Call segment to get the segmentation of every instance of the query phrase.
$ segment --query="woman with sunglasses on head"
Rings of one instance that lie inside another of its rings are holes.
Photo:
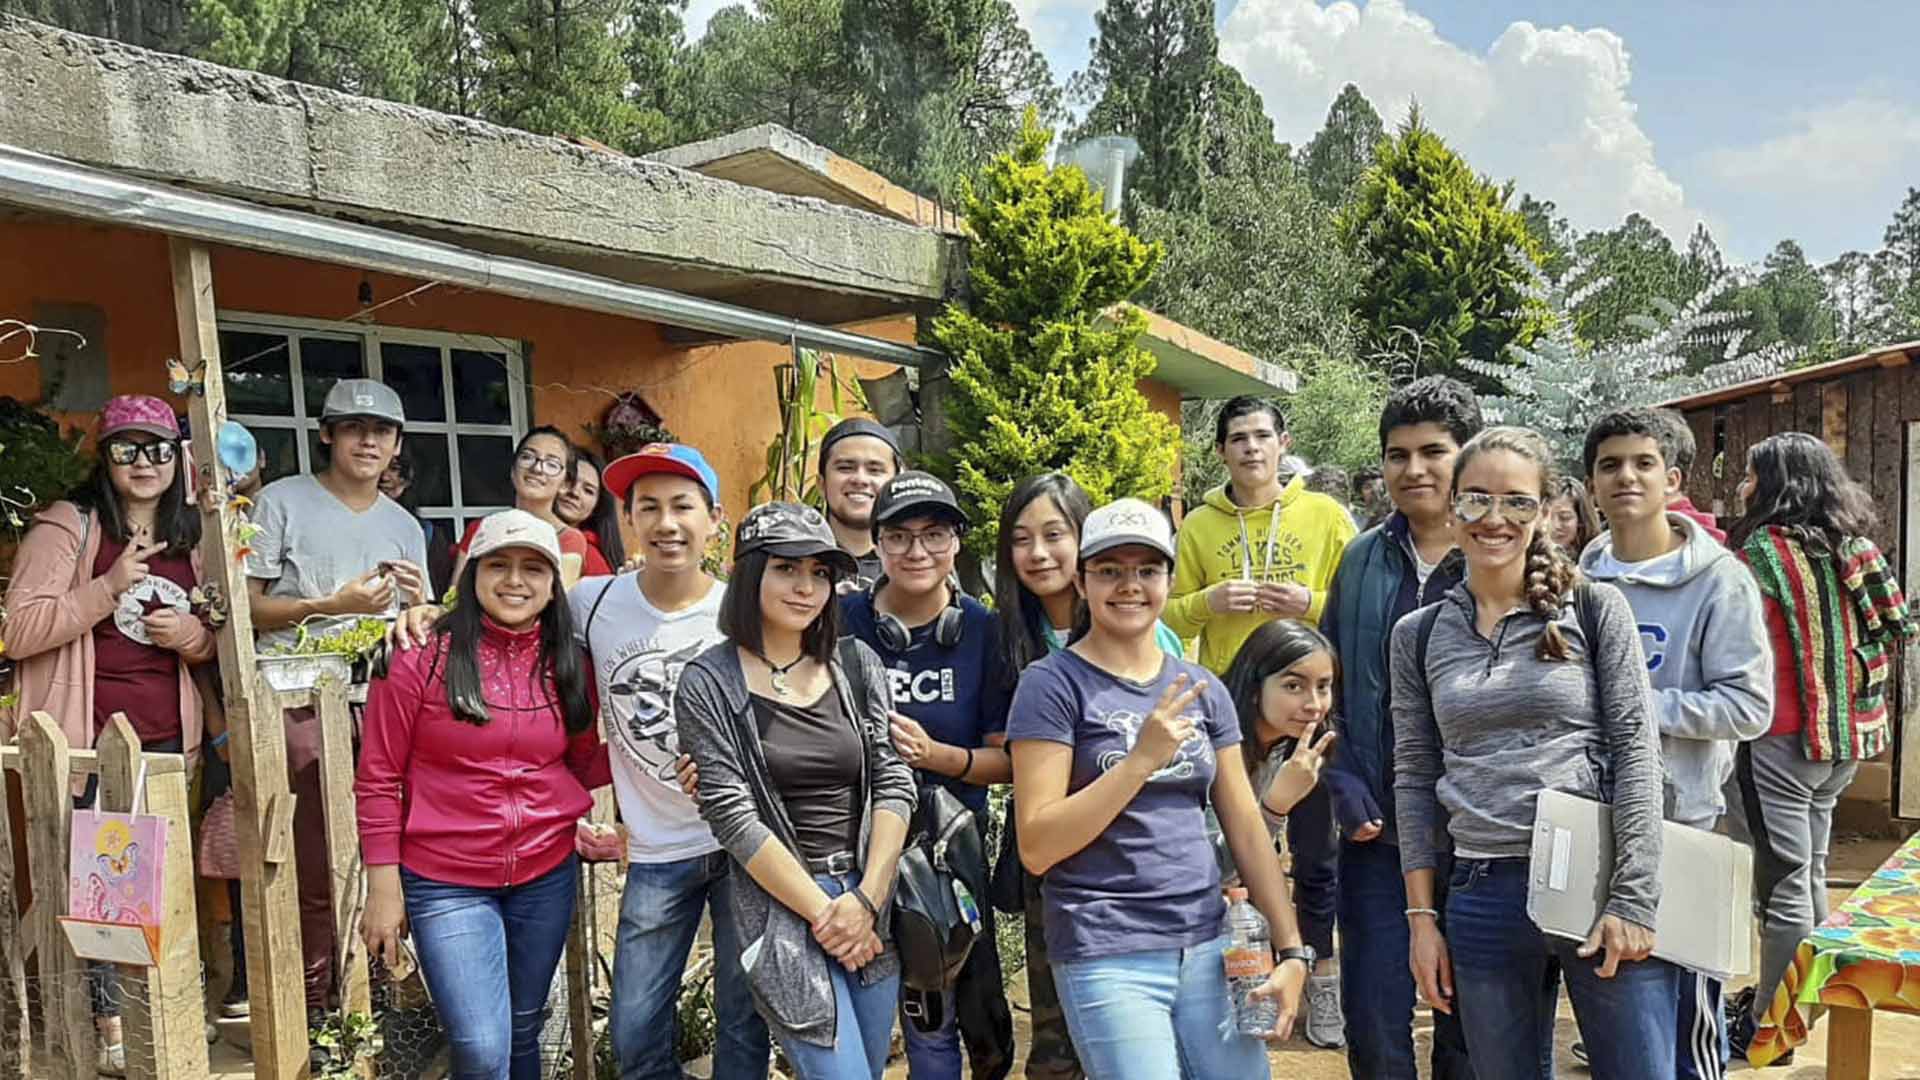
[[[1773,722],[1765,734],[1738,746],[1735,775],[1755,853],[1755,891],[1763,921],[1758,983],[1733,998],[1730,1037],[1734,1057],[1750,1058],[1753,1044],[1800,942],[1828,917],[1826,874],[1834,807],[1864,761],[1878,757],[1891,741],[1886,678],[1893,649],[1919,632],[1894,573],[1871,537],[1879,520],[1869,491],[1851,478],[1832,450],[1816,436],[1796,432],[1773,435],[1750,448],[1739,492],[1747,509],[1730,531],[1729,544],[1755,575],[1776,666]]]
[[[451,1048],[451,1075],[459,1080],[539,1080],[540,1038],[551,980],[570,929],[578,870],[579,823],[592,809],[591,789],[610,783],[610,762],[594,721],[598,703],[560,582],[560,552],[553,527],[523,511],[507,510],[482,518],[457,587],[465,600],[438,620],[424,646],[398,652],[370,688],[355,789],[361,846],[368,871],[368,897],[362,932],[370,950],[392,967],[409,926],[420,953],[420,965]]]
[[[562,556],[579,556],[581,576],[606,576],[613,570],[591,546],[582,532],[562,518],[555,508],[574,466],[576,450],[560,430],[549,424],[529,429],[516,446],[510,477],[515,495],[514,506],[549,524],[557,531]],[[463,576],[468,546],[480,523],[475,520],[455,548],[456,559],[453,575],[456,581]]]
[[[595,576],[593,565],[606,566],[608,575],[625,565],[627,558],[620,522],[619,509],[613,496],[601,483],[605,465],[599,456],[588,448],[576,448],[574,467],[555,504],[555,511],[560,520],[582,532],[592,553],[587,561],[586,576]]]
[[[154,397],[131,395],[111,398],[100,411],[98,460],[89,480],[36,516],[15,558],[5,601],[7,654],[16,662],[17,717],[43,710],[56,718],[72,748],[90,748],[114,712],[125,714],[146,751],[185,752],[191,761],[202,748],[202,707],[189,667],[213,659],[216,639],[190,610],[189,594],[199,582],[200,515],[188,502],[177,420],[171,408]],[[110,1000],[106,979],[90,974],[103,1075],[125,1075],[117,1005]],[[73,785],[80,806],[92,805],[96,779]]]
[[[736,535],[734,568],[722,601],[718,627],[726,640],[695,657],[681,672],[673,700],[680,747],[695,763],[700,814],[739,869],[731,894],[747,977],[759,1009],[801,1080],[878,1080],[886,1066],[901,982],[889,916],[896,871],[916,799],[912,770],[896,755],[889,729],[889,676],[872,650],[854,640],[840,645],[836,582],[857,572],[853,557],[840,549],[824,515],[810,507],[771,502],[745,516]]]
[[[1395,727],[1395,794],[1411,936],[1410,961],[1421,995],[1435,1010],[1458,1013],[1478,1080],[1550,1078],[1557,972],[1564,978],[1597,1080],[1644,1080],[1675,1075],[1678,969],[1651,956],[1660,884],[1662,777],[1638,628],[1623,595],[1611,585],[1580,583],[1573,563],[1549,537],[1544,508],[1555,489],[1551,454],[1540,436],[1523,428],[1501,427],[1481,431],[1460,450],[1453,474],[1453,514],[1466,577],[1437,602],[1401,618],[1391,636],[1391,706]],[[1527,916],[1527,890],[1536,798],[1549,789],[1612,804],[1614,862],[1602,913],[1583,944],[1547,936]],[[1443,936],[1433,902],[1443,826],[1454,850]]]
[[[1079,1060],[1093,1080],[1173,1080],[1188,1075],[1216,1080],[1264,1080],[1269,1074],[1265,1042],[1240,1032],[1230,1013],[1224,958],[1227,942],[1220,870],[1207,834],[1206,807],[1212,803],[1251,897],[1270,925],[1279,960],[1259,994],[1277,1000],[1277,1023],[1268,1038],[1287,1038],[1314,955],[1303,947],[1277,857],[1247,776],[1233,702],[1211,673],[1161,650],[1154,629],[1168,596],[1175,550],[1170,525],[1157,508],[1124,498],[1089,515],[1082,529],[1076,577],[1087,606],[1087,630],[1064,650],[1030,665],[1019,682],[1009,722],[1020,855],[1029,872],[1043,876],[1044,930],[1054,977]]]

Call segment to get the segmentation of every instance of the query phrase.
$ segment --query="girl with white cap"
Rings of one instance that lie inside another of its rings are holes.
[[[575,899],[577,824],[593,807],[589,790],[610,782],[607,748],[598,738],[593,688],[560,587],[560,547],[553,527],[523,510],[507,510],[484,518],[474,535],[457,588],[464,601],[440,618],[425,646],[395,653],[388,672],[370,686],[356,790],[360,837],[370,885],[362,935],[390,966],[409,927],[420,955],[420,965],[450,1042],[453,1077],[535,1080],[541,1075],[538,1039],[552,976],[564,946]]]

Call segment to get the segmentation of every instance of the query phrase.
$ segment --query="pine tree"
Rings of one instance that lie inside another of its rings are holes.
[[[190,0],[189,28],[195,55],[218,64],[278,74],[284,72],[293,37],[306,15],[307,0]]]
[[[1157,499],[1169,492],[1179,435],[1172,422],[1152,409],[1136,384],[1155,370],[1155,360],[1138,344],[1146,322],[1137,310],[1102,315],[1140,290],[1161,258],[1161,249],[1140,240],[1102,211],[1102,200],[1078,168],[1049,169],[1045,162],[1051,137],[1029,112],[1015,148],[989,162],[978,185],[965,183],[963,207],[973,243],[970,261],[971,305],[950,304],[935,321],[931,338],[950,355],[952,386],[945,413],[955,449],[930,464],[956,488],[974,528],[968,534],[969,548],[983,557],[995,550],[998,510],[1015,482],[1027,476],[1056,468],[1074,477],[1098,504],[1123,496]]]
[[[1509,345],[1528,343],[1544,321],[1538,303],[1527,295],[1532,263],[1540,256],[1520,214],[1508,206],[1513,190],[1478,175],[1424,123],[1416,107],[1391,140],[1381,143],[1375,163],[1338,219],[1341,236],[1360,261],[1362,282],[1356,306],[1370,352],[1395,366],[1450,372],[1466,356],[1488,363],[1503,360]]]
[[[1327,206],[1338,207],[1348,199],[1365,172],[1373,164],[1376,147],[1386,136],[1380,116],[1357,87],[1349,82],[1331,105],[1323,128],[1304,148],[1302,160],[1308,182],[1316,198]]]
[[[1585,310],[1617,285],[1582,262],[1555,280],[1535,274],[1526,291],[1550,316],[1549,326],[1529,345],[1510,345],[1510,365],[1465,358],[1464,368],[1501,388],[1501,393],[1481,399],[1489,422],[1524,425],[1545,435],[1563,465],[1578,474],[1585,431],[1594,418],[1616,409],[1656,403],[1719,386],[1774,374],[1793,364],[1800,351],[1780,342],[1750,349],[1751,334],[1737,325],[1745,318],[1739,311],[1712,310],[1735,285],[1734,276],[1724,274],[1679,305],[1655,296],[1648,311],[1627,317],[1622,335],[1606,345],[1592,345],[1576,331]],[[1689,356],[1710,349],[1720,359],[1698,373],[1689,373]]]
[[[1088,68],[1074,77],[1068,93],[1090,109],[1072,137],[1076,140],[1106,134],[1125,134],[1138,140],[1142,153],[1127,182],[1129,197],[1157,207],[1192,207],[1205,172],[1206,140],[1203,125],[1209,85],[1216,75],[1217,45],[1213,0],[1108,0],[1095,17],[1098,30]]]
[[[681,141],[686,103],[684,13],[687,0],[630,0],[628,7],[628,31],[624,47],[627,70],[631,81],[630,97],[635,107],[634,131],[624,149],[637,154],[671,146]]]
[[[624,95],[629,77],[621,41],[612,31],[621,13],[619,0],[472,0],[476,26],[484,44],[481,83],[483,116],[495,122],[540,134],[585,136],[615,147],[630,140],[637,122],[636,110]]]
[[[1909,187],[1907,193],[1884,232],[1883,241],[1885,247],[1892,253],[1900,274],[1901,288],[1910,289],[1920,283],[1920,188]]]

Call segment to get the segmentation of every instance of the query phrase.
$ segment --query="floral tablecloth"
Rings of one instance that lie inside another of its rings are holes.
[[[1749,1048],[1748,1060],[1755,1068],[1764,1067],[1807,1040],[1806,1006],[1817,1004],[1920,1014],[1920,834],[1913,836],[1800,945]]]

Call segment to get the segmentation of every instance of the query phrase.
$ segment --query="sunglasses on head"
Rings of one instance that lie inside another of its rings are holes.
[[[105,445],[104,449],[109,461],[113,464],[121,466],[131,466],[143,457],[153,466],[161,466],[171,463],[176,459],[178,448],[174,442],[166,440],[142,443],[125,440],[109,440]]]
[[[1481,492],[1467,492],[1456,495],[1453,504],[1454,517],[1467,524],[1479,523],[1497,510],[1505,522],[1522,526],[1529,524],[1537,518],[1541,510],[1542,500],[1537,496],[1513,494],[1497,495]]]

